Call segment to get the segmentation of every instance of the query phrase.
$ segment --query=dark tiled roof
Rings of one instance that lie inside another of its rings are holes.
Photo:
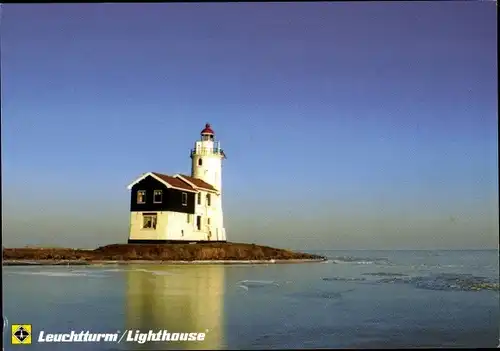
[[[174,187],[187,190],[194,191],[195,189],[191,186],[185,182],[180,179],[167,175],[155,172],[150,172],[156,176],[169,184]]]
[[[179,174],[179,175],[199,188],[208,190],[217,191],[212,185],[200,179],[185,175],[181,174]]]

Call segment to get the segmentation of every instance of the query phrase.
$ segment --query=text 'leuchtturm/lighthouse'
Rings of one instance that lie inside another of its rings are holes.
[[[156,172],[145,173],[127,187],[131,192],[130,221],[129,243],[164,243],[187,242],[214,242],[227,240],[223,221],[222,200],[222,161],[226,158],[219,141],[215,137],[215,133],[211,126],[207,123],[201,133],[201,138],[195,142],[194,147],[190,152],[192,163],[190,176],[182,174],[169,175]]]

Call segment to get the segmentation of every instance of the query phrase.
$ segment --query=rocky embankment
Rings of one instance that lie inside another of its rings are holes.
[[[101,247],[93,250],[62,248],[3,248],[3,265],[11,265],[27,263],[36,264],[41,264],[49,262],[54,264],[61,263],[90,264],[94,262],[112,261],[116,262],[145,261],[178,261],[182,262],[207,261],[274,261],[278,262],[291,261],[321,261],[327,258],[320,256],[252,244],[236,243],[205,243],[201,244],[114,244]]]

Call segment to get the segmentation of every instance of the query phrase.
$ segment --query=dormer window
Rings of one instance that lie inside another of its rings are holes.
[[[146,191],[144,190],[138,190],[137,193],[137,204],[145,204],[146,200]]]

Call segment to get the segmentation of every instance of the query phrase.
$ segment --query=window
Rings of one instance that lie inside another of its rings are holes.
[[[182,204],[183,206],[187,206],[187,193],[183,192],[182,195]]]
[[[197,216],[196,220],[196,224],[197,230],[201,230],[201,216]]]
[[[162,190],[154,190],[153,202],[156,203],[162,203]]]
[[[211,222],[210,218],[207,218],[207,223],[209,226]]]
[[[201,192],[197,194],[197,201],[198,205],[201,205],[201,201],[202,195],[201,197]]]
[[[157,223],[157,214],[155,213],[144,213],[143,216],[143,229],[156,229]]]
[[[181,230],[181,235],[183,238],[184,234],[184,230]]]
[[[207,194],[206,197],[207,206],[211,206],[211,195],[209,194]]]
[[[187,223],[191,223],[192,214],[191,216],[191,214],[187,214]]]
[[[202,159],[200,159],[202,158],[198,159],[198,166],[202,166]]]
[[[146,201],[146,191],[144,190],[141,190],[137,191],[137,203],[140,204],[144,204]]]

